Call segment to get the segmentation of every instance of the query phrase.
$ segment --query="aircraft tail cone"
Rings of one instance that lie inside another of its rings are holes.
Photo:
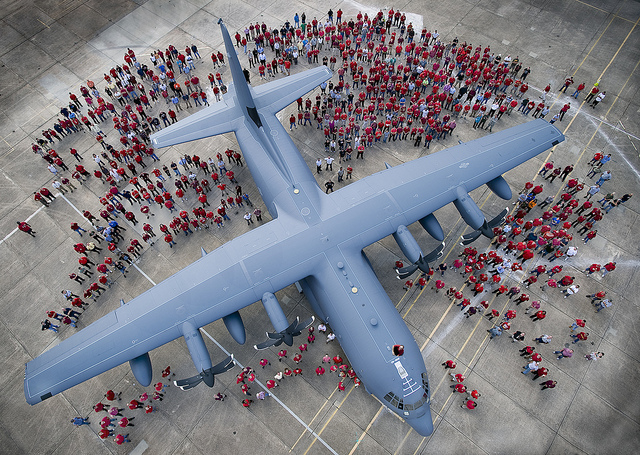
[[[504,220],[510,209],[506,208],[490,221],[487,222],[486,219],[480,228],[468,234],[463,235],[461,244],[466,245],[470,244],[482,235],[490,239],[494,237],[493,229],[501,224]]]

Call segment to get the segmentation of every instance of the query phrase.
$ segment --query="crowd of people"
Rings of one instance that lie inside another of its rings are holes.
[[[179,116],[209,105],[206,87],[200,81],[205,72],[216,102],[227,92],[225,55],[219,51],[211,52],[212,72],[192,43],[181,50],[172,45],[152,52],[148,66],[129,48],[120,64],[104,72],[104,83],[87,80],[60,110],[60,118],[31,145],[53,175],[52,189],[66,195],[87,186],[88,179],[106,185],[93,211],[84,210],[84,218],[90,223],[89,242],[75,244],[80,266],[68,276],[84,288],[81,297],[70,290],[61,291],[72,307],[47,311],[47,317],[75,327],[90,298],[94,301],[112,284],[111,274],[117,270],[126,278],[127,269],[145,249],[135,233],[125,242],[123,225],[137,226],[142,218],[141,241],[153,246],[158,228],[169,248],[178,245],[174,237],[211,227],[223,228],[231,212],[242,215],[250,228],[263,215],[238,183],[234,172],[244,167],[241,154],[231,149],[206,159],[191,154],[164,163],[151,146],[149,135],[176,122]],[[359,13],[353,18],[344,18],[341,10],[308,22],[305,13],[272,29],[264,23],[251,24],[233,36],[248,58],[247,82],[256,74],[263,80],[288,76],[296,66],[327,65],[336,75],[304,99],[300,98],[288,118],[290,130],[299,127],[320,130],[327,158],[316,160],[317,172],[334,172],[332,162],[338,158],[337,182],[346,184],[366,150],[400,141],[429,150],[433,141],[445,143],[461,123],[491,132],[504,115],[513,115],[517,106],[522,115],[545,119],[554,105],[548,101],[550,84],[535,101],[526,81],[532,70],[516,57],[498,55],[488,47],[459,41],[457,37],[445,42],[437,31],[415,29],[402,12],[391,10],[371,16]],[[447,295],[456,299],[468,318],[480,313],[499,321],[488,330],[492,339],[510,331],[517,311],[512,307],[503,315],[484,300],[474,305],[462,289],[470,287],[475,297],[492,290],[497,296],[504,295],[516,306],[526,302],[533,321],[544,319],[546,312],[520,286],[528,287],[548,275],[541,289],[564,289],[565,298],[578,294],[579,286],[569,273],[559,280],[552,278],[563,266],[541,264],[543,260],[568,259],[577,253],[573,235],[584,235],[584,244],[598,235],[594,226],[613,208],[625,203],[632,195],[615,198],[613,191],[595,203],[590,200],[611,178],[611,172],[602,169],[612,156],[597,153],[589,164],[600,177],[581,198],[587,180],[572,177],[573,165],[557,166],[550,160],[538,173],[552,185],[556,177],[567,183],[559,200],[543,194],[543,185],[529,182],[520,193],[516,209],[494,233],[493,246],[486,254],[468,246],[451,265],[462,273],[465,285],[449,288]],[[91,133],[102,150],[92,154],[88,171],[83,154],[73,147],[74,137]],[[523,373],[534,372],[534,379],[547,376],[550,369],[540,366],[541,356],[532,345],[524,348],[521,355],[531,360]],[[332,359],[327,354],[321,359],[342,377],[337,388],[344,390],[344,378],[360,381],[338,355]],[[476,408],[479,391],[467,391],[462,374],[453,374],[455,392],[469,394],[462,407]],[[404,284],[408,293],[426,286],[434,270]],[[49,207],[57,198],[47,187],[34,193],[34,199]],[[271,390],[283,377],[302,374],[301,368],[286,368],[266,383]],[[589,297],[599,311],[612,305],[604,290]],[[249,368],[237,377],[247,396],[256,371]],[[595,107],[606,96],[596,83],[585,98]],[[129,409],[152,409],[146,393],[129,403]],[[100,437],[113,436],[114,418],[104,418]],[[594,264],[586,273],[604,270],[603,275],[615,269],[614,260],[604,265]],[[538,253],[540,265],[524,278],[525,264]],[[549,121],[562,121],[571,107],[567,101]],[[441,277],[432,289],[443,290],[446,264],[440,264]],[[27,222],[18,222],[18,229],[34,237],[36,233]],[[158,211],[168,211],[169,222],[155,222]],[[56,332],[59,327],[46,318],[41,327]],[[80,220],[73,220],[70,228],[83,237]],[[581,82],[570,97],[577,99],[587,85]],[[513,341],[524,341],[524,331],[513,331]],[[305,343],[294,359],[297,365],[308,347]],[[101,255],[103,241],[109,253],[103,260],[92,261]],[[572,335],[576,342],[587,339],[587,331]],[[574,81],[569,77],[559,89],[565,93]],[[551,334],[537,337],[538,343],[551,343]],[[129,442],[127,435],[116,435],[116,443]],[[325,185],[327,193],[334,190],[331,176]],[[587,321],[579,314],[576,322],[582,329]],[[554,388],[557,383],[548,379],[543,388]],[[315,369],[317,376],[326,372],[322,364]],[[594,361],[603,353],[584,354]],[[445,367],[455,369],[455,362],[447,361]],[[547,209],[534,218],[531,211]],[[561,349],[559,358],[572,356]],[[70,155],[62,156],[63,142]],[[260,363],[263,368],[270,362],[263,358]],[[250,407],[249,397],[242,404]]]
[[[266,380],[265,385],[267,390],[259,390],[255,395],[258,400],[263,400],[271,395],[269,391],[279,386],[283,379],[293,377],[302,376],[303,372],[301,365],[303,358],[309,356],[309,349],[314,343],[316,339],[314,326],[310,326],[308,330],[307,341],[300,344],[297,348],[299,352],[295,354],[291,360],[295,364],[290,366],[282,363],[289,359],[287,349],[280,349],[277,353],[278,366],[283,364],[283,368],[278,368],[272,379]],[[338,377],[338,382],[336,387],[338,391],[345,391],[348,380],[353,382],[353,387],[358,387],[362,384],[355,372],[344,360],[339,353],[332,357],[326,352],[322,358],[315,370],[316,376],[323,376],[326,371],[324,364],[329,369],[329,373],[336,373]],[[240,391],[248,397],[240,401],[244,408],[248,408],[253,404],[251,389],[257,378],[257,373],[252,367],[246,366],[236,377],[236,384],[240,386]],[[319,334],[325,335],[325,343],[329,343],[335,339],[335,335],[331,331],[327,332],[328,328],[326,324],[320,323],[317,328]],[[263,358],[258,362],[263,370],[272,365],[268,358]],[[219,401],[223,401],[226,396],[219,391],[214,398]]]
[[[102,439],[106,439],[110,437],[114,437],[114,442],[119,445],[132,441],[129,438],[130,433],[116,433],[119,427],[123,429],[119,431],[130,431],[128,427],[133,427],[136,425],[132,421],[138,416],[130,414],[141,414],[144,410],[144,415],[151,414],[157,410],[157,406],[152,402],[162,401],[166,390],[170,385],[166,384],[161,381],[153,385],[153,391],[143,393],[129,401],[125,407],[120,408],[119,404],[122,400],[122,392],[117,393],[110,389],[104,394],[107,404],[100,401],[92,407],[96,415],[105,412],[106,414],[99,422],[100,429],[97,435]],[[83,418],[78,416],[70,421],[76,426],[90,425],[90,417]],[[175,376],[171,371],[170,366],[167,366],[162,372],[163,379]],[[122,412],[126,412],[130,416],[125,416]]]
[[[513,213],[507,216],[502,224],[494,229],[494,236],[486,252],[479,253],[477,249],[470,246],[465,247],[451,264],[451,268],[463,277],[463,285],[449,287],[445,294],[454,301],[467,318],[484,314],[492,325],[487,331],[491,340],[509,332],[512,342],[525,343],[524,325],[516,324],[517,308],[522,303],[528,305],[524,311],[533,323],[546,319],[547,313],[541,300],[532,300],[528,290],[536,282],[549,298],[554,296],[568,298],[579,293],[580,287],[575,276],[563,266],[552,263],[557,259],[568,261],[577,255],[579,249],[575,245],[574,234],[586,244],[598,234],[595,226],[614,207],[622,205],[632,197],[630,193],[616,199],[613,191],[596,202],[600,208],[590,201],[591,193],[582,194],[585,184],[570,176],[574,165],[555,167],[552,161],[544,164],[538,175],[556,170],[563,183],[559,198],[543,195],[543,185],[527,182],[521,190]],[[522,374],[534,373],[532,379],[545,378],[550,372],[549,365],[543,366],[543,356],[532,343],[520,349],[520,355],[528,360]],[[442,262],[438,267],[404,283],[405,292],[415,292],[414,285],[422,291],[427,285],[433,275],[440,272],[441,276],[432,287],[437,292],[447,286],[443,278],[450,265]],[[573,344],[588,340],[586,308],[582,308],[567,334],[556,335],[562,344],[569,338]],[[585,296],[595,308],[595,313],[612,306],[613,301],[604,288]],[[582,272],[587,276],[601,271],[603,277],[616,269],[616,262],[611,260],[603,264],[593,263]],[[597,169],[610,160],[611,156],[597,152],[588,164]],[[455,392],[470,393],[463,384],[464,375],[451,373]],[[572,357],[574,350],[565,347],[552,352],[558,360]],[[529,338],[538,345],[552,343],[553,335],[544,334]],[[490,301],[498,305],[500,296],[506,298],[504,313],[495,308],[489,309]],[[600,352],[584,352],[584,357],[592,362],[605,354]],[[461,406],[473,409],[478,405],[470,395]],[[542,390],[556,387],[557,381],[548,379],[542,383]],[[445,368],[454,369],[456,363],[451,360],[444,363]],[[597,183],[598,188],[609,180],[601,176]],[[394,266],[401,269],[404,264],[399,260]],[[524,265],[530,261],[539,265]]]

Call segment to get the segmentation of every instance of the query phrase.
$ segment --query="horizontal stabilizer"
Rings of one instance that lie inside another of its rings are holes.
[[[314,68],[264,84],[258,86],[253,89],[253,98],[256,108],[260,111],[264,113],[268,111],[274,114],[278,112],[327,80],[331,78],[332,74],[330,69],[323,65],[322,66]]]
[[[238,128],[238,124],[244,117],[239,107],[235,105],[235,97],[231,96],[232,86],[229,87],[230,92],[226,95],[223,101],[215,103],[197,112],[162,130],[151,135],[151,140],[155,148],[166,147],[234,131]]]

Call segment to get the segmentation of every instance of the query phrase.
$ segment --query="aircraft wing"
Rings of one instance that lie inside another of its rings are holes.
[[[258,86],[253,89],[255,106],[259,111],[268,112],[275,114],[331,77],[333,72],[325,65],[311,69],[264,84]]]
[[[158,132],[152,134],[151,139],[156,148],[165,147],[234,131],[238,128],[238,122],[245,117],[241,110],[237,105],[235,96],[229,96],[224,96],[222,101],[214,103],[203,109]]]
[[[314,258],[304,258],[300,261],[294,252],[302,247],[295,245],[296,232],[305,228],[304,224],[288,224],[285,229],[277,218],[238,237],[203,257],[60,343],[26,364],[24,386],[26,401],[33,405],[99,374],[146,353],[183,335],[183,324],[187,323],[194,327],[201,327],[243,308],[261,299],[265,292],[275,292],[310,274]]]
[[[465,218],[465,210],[481,212],[468,193],[486,183],[493,192],[506,199],[511,198],[511,191],[501,175],[563,141],[565,136],[553,125],[541,119],[529,122],[398,165],[358,180],[330,194],[331,202],[336,205],[340,213],[347,212],[354,218],[378,216],[381,227],[385,226],[384,230],[372,230],[361,235],[364,247],[394,232],[398,222],[407,226],[423,218],[452,201]],[[393,219],[393,223],[386,222]]]

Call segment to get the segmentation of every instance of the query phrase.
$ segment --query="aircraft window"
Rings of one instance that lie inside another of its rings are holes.
[[[391,401],[391,405],[395,407],[397,407],[399,402],[397,398],[398,397],[394,397]]]
[[[393,395],[390,391],[389,393],[387,393],[384,397],[385,400],[389,402],[391,402],[391,397],[392,399]]]
[[[423,406],[426,400],[426,396],[424,396],[420,398],[416,403],[410,404],[405,405],[404,408],[406,410],[416,410]]]
[[[426,373],[422,373],[422,378],[423,386],[427,394],[428,394],[429,390],[429,386]]]
[[[400,402],[398,403],[398,407],[401,411],[404,407],[404,405],[402,400],[400,400]]]

